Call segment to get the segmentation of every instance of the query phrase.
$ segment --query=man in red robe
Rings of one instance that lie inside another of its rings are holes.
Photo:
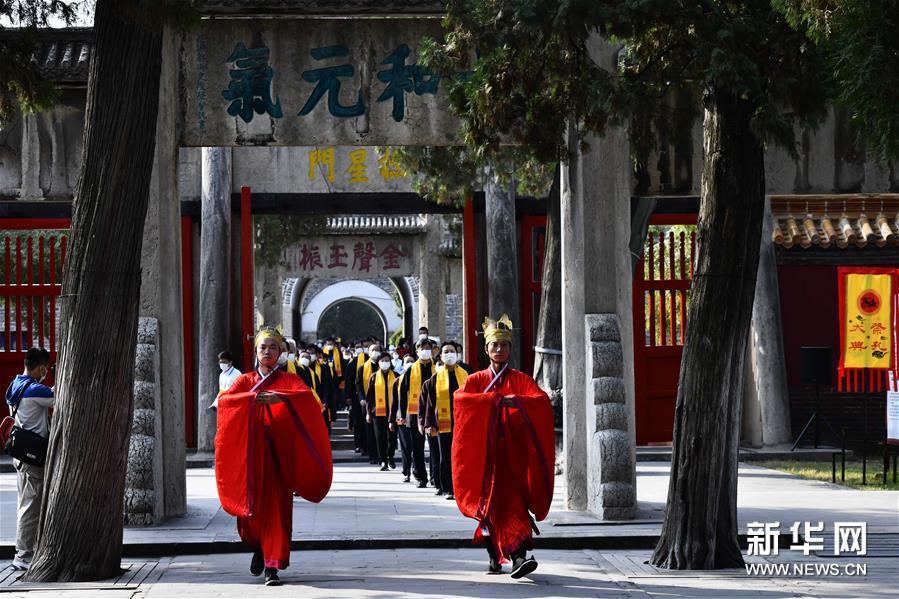
[[[548,513],[553,493],[554,463],[554,438],[553,415],[549,399],[531,377],[508,366],[512,337],[512,324],[504,314],[499,322],[487,318],[483,326],[490,367],[469,376],[462,387],[454,395],[454,442],[452,448],[453,485],[457,504],[462,514],[478,521],[474,542],[484,541],[490,558],[489,573],[502,573],[502,562],[512,559],[512,578],[521,578],[537,568],[537,560],[526,555],[527,550],[533,549],[533,533],[537,531],[535,521],[542,521]]]
[[[215,443],[215,467],[218,492],[224,510],[236,518],[240,538],[254,550],[249,571],[255,577],[265,572],[265,585],[270,586],[281,585],[277,570],[288,567],[292,526],[293,493],[313,502],[320,502],[329,490],[332,478],[332,457],[327,429],[321,415],[320,403],[299,377],[286,373],[277,366],[282,338],[274,329],[265,329],[257,335],[255,344],[258,369],[240,376],[218,400],[218,427]]]

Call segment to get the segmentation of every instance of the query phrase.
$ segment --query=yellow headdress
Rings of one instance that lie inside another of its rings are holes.
[[[284,339],[280,332],[276,329],[267,327],[260,330],[256,335],[254,341],[254,347],[258,347],[261,340],[266,339],[273,339],[279,346],[284,343]]]
[[[482,327],[486,345],[494,341],[503,341],[512,342],[512,332],[513,326],[508,314],[503,314],[498,320],[494,320],[488,317],[485,317]]]

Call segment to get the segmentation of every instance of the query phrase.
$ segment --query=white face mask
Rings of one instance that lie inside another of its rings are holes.
[[[442,359],[445,364],[449,366],[452,366],[456,364],[458,360],[458,357],[456,353],[447,352],[442,354]]]
[[[373,361],[377,361],[381,354],[381,352],[377,350],[373,350],[375,351],[369,351],[369,356]]]
[[[420,359],[425,361],[429,361],[432,357],[432,353],[430,349],[420,349],[417,353]]]
[[[353,355],[349,353],[346,353],[342,355],[345,360],[351,360],[353,357]]]
[[[379,361],[379,366],[382,371],[386,371],[390,369],[391,365],[391,363],[387,361]]]
[[[332,352],[333,348],[334,349],[333,345],[327,344],[324,347],[324,351],[327,352]]]
[[[398,353],[394,352],[391,354],[391,358],[395,360],[399,358],[399,357]]]
[[[226,372],[227,371],[232,367],[232,363],[219,363],[220,368],[222,372]]]
[[[403,365],[404,370],[409,368],[415,363],[411,361],[407,362],[406,361]]]
[[[356,358],[364,352],[360,349],[355,349],[353,354]]]
[[[428,335],[426,334],[419,334],[419,340],[423,340],[428,339]]]
[[[299,358],[299,363],[305,367],[309,366],[311,361],[310,358],[306,357],[303,357]]]
[[[278,364],[282,366],[286,364],[288,360],[288,353],[286,352],[282,352],[279,356],[278,360]]]
[[[296,360],[296,354],[294,353],[288,353],[287,357],[288,361],[292,361]]]

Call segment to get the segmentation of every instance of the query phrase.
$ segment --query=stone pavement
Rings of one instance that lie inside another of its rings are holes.
[[[642,563],[649,557],[650,551],[548,550],[535,553],[541,565],[531,576],[516,582],[507,575],[486,575],[486,553],[481,549],[294,551],[290,568],[282,572],[283,587],[264,587],[261,580],[247,574],[248,554],[180,556],[155,560],[128,560],[133,569],[116,581],[62,585],[26,584],[9,580],[8,571],[0,572],[0,597],[45,598],[101,597],[105,599],[190,597],[209,598],[296,597],[329,599],[367,597],[419,597],[447,598],[466,597],[503,598],[597,597],[619,599],[702,597],[718,599],[802,597],[895,597],[899,574],[895,558],[869,558],[859,561],[867,565],[866,576],[802,577],[749,576],[744,569],[696,572],[670,572],[657,570]]]
[[[379,472],[376,467],[357,462],[335,464],[334,482],[327,498],[317,506],[297,499],[294,504],[294,549],[411,548],[468,547],[474,530],[473,522],[461,516],[454,502],[434,496],[432,488],[419,489],[412,483],[403,483],[399,471]],[[823,521],[829,529],[834,521],[865,521],[871,534],[899,534],[899,493],[884,491],[859,491],[807,480],[753,465],[740,464],[738,488],[738,515],[741,533],[751,521],[770,522]],[[588,514],[564,510],[564,477],[556,477],[555,501],[547,521],[539,525],[542,534],[537,540],[543,547],[563,549],[652,549],[660,531],[667,491],[669,464],[664,462],[639,462],[637,486],[639,509],[636,520],[621,522],[603,522]],[[217,497],[212,469],[188,469],[188,514],[151,527],[125,529],[126,556],[140,556],[241,551],[233,518],[222,511]],[[11,559],[15,533],[16,475],[0,473],[0,559]]]
[[[433,491],[401,482],[399,471],[381,472],[362,462],[336,464],[334,483],[328,497],[318,506],[297,499],[294,505],[294,551],[283,589],[263,589],[273,596],[344,597],[657,597],[856,597],[895,596],[899,576],[899,493],[845,489],[742,463],[739,472],[738,514],[741,534],[749,521],[780,522],[784,534],[794,521],[823,521],[830,536],[834,521],[867,522],[869,552],[866,558],[831,558],[832,541],[821,556],[790,550],[768,561],[782,563],[838,564],[841,576],[747,576],[746,571],[686,572],[659,571],[644,564],[660,532],[670,466],[665,462],[639,462],[638,471],[639,517],[633,521],[604,523],[587,514],[563,510],[564,488],[557,487],[555,504],[548,520],[540,525],[537,555],[542,565],[528,583],[484,574],[485,551],[469,547],[474,524],[460,515],[454,503],[433,495]],[[263,592],[260,581],[245,574],[249,555],[238,539],[233,519],[222,511],[216,497],[214,477],[211,469],[190,469],[188,475],[189,515],[156,526],[125,531],[125,563],[134,567],[116,582],[29,588],[16,581],[8,567],[14,540],[15,476],[0,473],[0,552],[0,599],[10,596],[94,597],[102,589],[102,597],[255,597]],[[845,564],[865,563],[866,577],[844,575]]]

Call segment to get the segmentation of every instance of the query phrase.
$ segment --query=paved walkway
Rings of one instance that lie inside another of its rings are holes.
[[[238,541],[233,519],[222,511],[216,497],[213,472],[209,469],[188,469],[189,514],[157,526],[124,531],[129,572],[114,582],[24,587],[8,569],[9,561],[0,561],[0,599],[13,596],[42,597],[95,597],[101,589],[103,597],[254,597],[260,595],[318,597],[694,597],[894,597],[899,580],[899,492],[849,490],[751,465],[740,465],[738,511],[741,534],[749,521],[780,521],[784,533],[794,521],[823,521],[830,536],[834,521],[867,522],[869,552],[865,558],[832,558],[832,543],[819,555],[783,550],[777,558],[748,558],[751,563],[835,564],[839,575],[750,576],[743,570],[704,572],[662,572],[645,564],[660,531],[670,468],[664,461],[638,463],[638,518],[631,522],[604,523],[587,514],[562,509],[562,477],[557,478],[556,500],[549,519],[542,524],[536,555],[542,566],[528,581],[514,582],[507,576],[483,575],[486,553],[469,545],[474,524],[460,515],[454,503],[402,480],[399,471],[381,472],[365,463],[337,464],[331,493],[319,506],[297,500],[294,505],[294,549],[291,566],[283,575],[286,587],[262,589],[260,580],[247,576],[248,554]],[[0,549],[8,559],[14,540],[15,476],[3,473],[0,477]],[[847,563],[866,566],[867,576],[845,576]]]
[[[749,576],[744,569],[697,572],[670,572],[657,570],[644,564],[650,551],[550,550],[535,553],[541,567],[529,577],[516,582],[507,575],[484,574],[486,553],[480,549],[296,551],[293,552],[291,567],[282,573],[283,587],[262,587],[262,581],[247,574],[248,556],[239,554],[182,556],[152,560],[134,560],[126,563],[133,568],[120,579],[97,583],[45,585],[25,584],[7,579],[0,582],[0,597],[45,598],[101,597],[105,599],[190,597],[203,598],[300,597],[318,599],[376,597],[459,598],[463,597],[494,598],[632,598],[636,599],[694,597],[717,599],[804,597],[894,597],[899,580],[895,558],[870,558],[860,561],[868,567],[866,576],[802,577]],[[0,572],[0,580],[9,572]]]
[[[297,499],[294,504],[294,538],[300,548],[393,548],[400,539],[403,547],[466,547],[474,531],[474,522],[461,516],[454,502],[434,495],[431,488],[419,489],[412,483],[403,483],[400,471],[381,472],[366,463],[336,464],[331,492],[322,503],[316,505]],[[899,533],[899,493],[887,491],[860,491],[803,479],[759,466],[740,464],[738,488],[738,516],[742,533],[750,521],[770,522],[823,521],[829,529],[834,521],[867,521],[869,533]],[[555,501],[547,521],[539,525],[542,534],[539,540],[554,548],[652,548],[661,526],[668,485],[669,464],[664,462],[639,462],[637,484],[639,508],[635,521],[605,523],[586,513],[564,510],[564,478],[556,477]],[[212,469],[188,469],[188,516],[171,519],[157,526],[125,529],[124,544],[137,546],[129,554],[203,553],[228,550],[203,548],[212,543],[226,544],[239,541],[233,518],[221,510]],[[16,486],[14,473],[0,476],[0,559],[8,558],[15,538],[15,515]],[[178,550],[166,550],[165,545],[180,545]]]

